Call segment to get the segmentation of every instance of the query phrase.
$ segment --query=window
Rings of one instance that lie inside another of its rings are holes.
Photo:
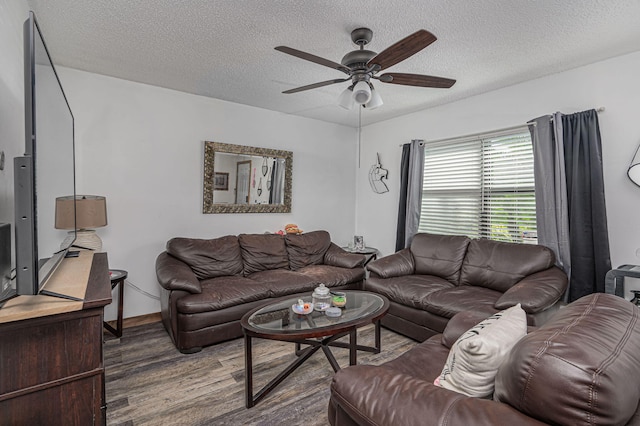
[[[437,234],[464,235],[476,238],[481,237],[502,241],[536,243],[536,219],[532,145],[529,132],[524,128],[507,134],[501,133],[429,143],[425,143],[425,158],[422,201],[419,231]]]

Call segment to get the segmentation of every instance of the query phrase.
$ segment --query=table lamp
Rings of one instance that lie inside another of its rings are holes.
[[[94,250],[99,253],[102,249],[102,241],[96,233],[94,229],[100,227],[107,226],[106,198],[102,196],[86,195],[78,195],[76,196],[65,196],[56,198],[55,221],[55,229],[61,229],[70,230],[68,236],[61,245],[61,249],[65,247],[69,244],[70,239],[74,239],[74,229],[76,239],[74,245],[80,248],[84,248]]]

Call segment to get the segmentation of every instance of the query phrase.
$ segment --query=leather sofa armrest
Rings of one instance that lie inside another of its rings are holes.
[[[381,278],[388,278],[414,274],[415,266],[413,255],[408,247],[395,253],[376,260],[367,265],[368,270],[376,274]]]
[[[429,382],[380,366],[358,365],[339,370],[334,376],[331,386],[331,403],[353,420],[356,425],[401,425],[406,426],[432,424],[468,425],[485,426],[500,424],[509,425],[543,425],[540,422],[519,412],[507,404],[485,399],[468,397],[464,395],[438,387]]]
[[[460,336],[473,327],[490,316],[490,314],[471,311],[463,311],[453,316],[448,322],[442,334],[441,343],[448,348],[451,348]]]
[[[546,270],[527,276],[504,293],[496,302],[494,307],[501,310],[506,309],[520,303],[524,311],[528,314],[532,314],[543,311],[552,306],[561,299],[568,285],[568,279],[565,273],[557,267],[554,266]]]
[[[163,251],[156,259],[156,271],[157,279],[160,285],[167,290],[182,290],[191,293],[201,293],[202,289],[199,281],[189,265]]]
[[[324,264],[332,266],[347,268],[351,268],[362,267],[365,261],[365,256],[360,254],[350,253],[344,250],[332,242],[324,256]]]

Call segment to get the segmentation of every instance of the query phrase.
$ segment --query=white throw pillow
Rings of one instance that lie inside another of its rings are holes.
[[[487,397],[493,393],[496,373],[499,367],[516,342],[526,335],[527,329],[526,314],[518,303],[517,305],[497,313],[474,326],[459,337],[452,347],[440,376],[434,381],[435,385],[473,397]]]

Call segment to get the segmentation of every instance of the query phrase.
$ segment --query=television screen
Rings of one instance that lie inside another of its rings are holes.
[[[62,259],[73,242],[73,238],[66,238],[66,233],[54,228],[56,197],[75,196],[74,119],[54,66],[34,15],[32,11],[24,26],[25,86],[25,156],[15,158],[15,205],[17,294],[37,294]]]

